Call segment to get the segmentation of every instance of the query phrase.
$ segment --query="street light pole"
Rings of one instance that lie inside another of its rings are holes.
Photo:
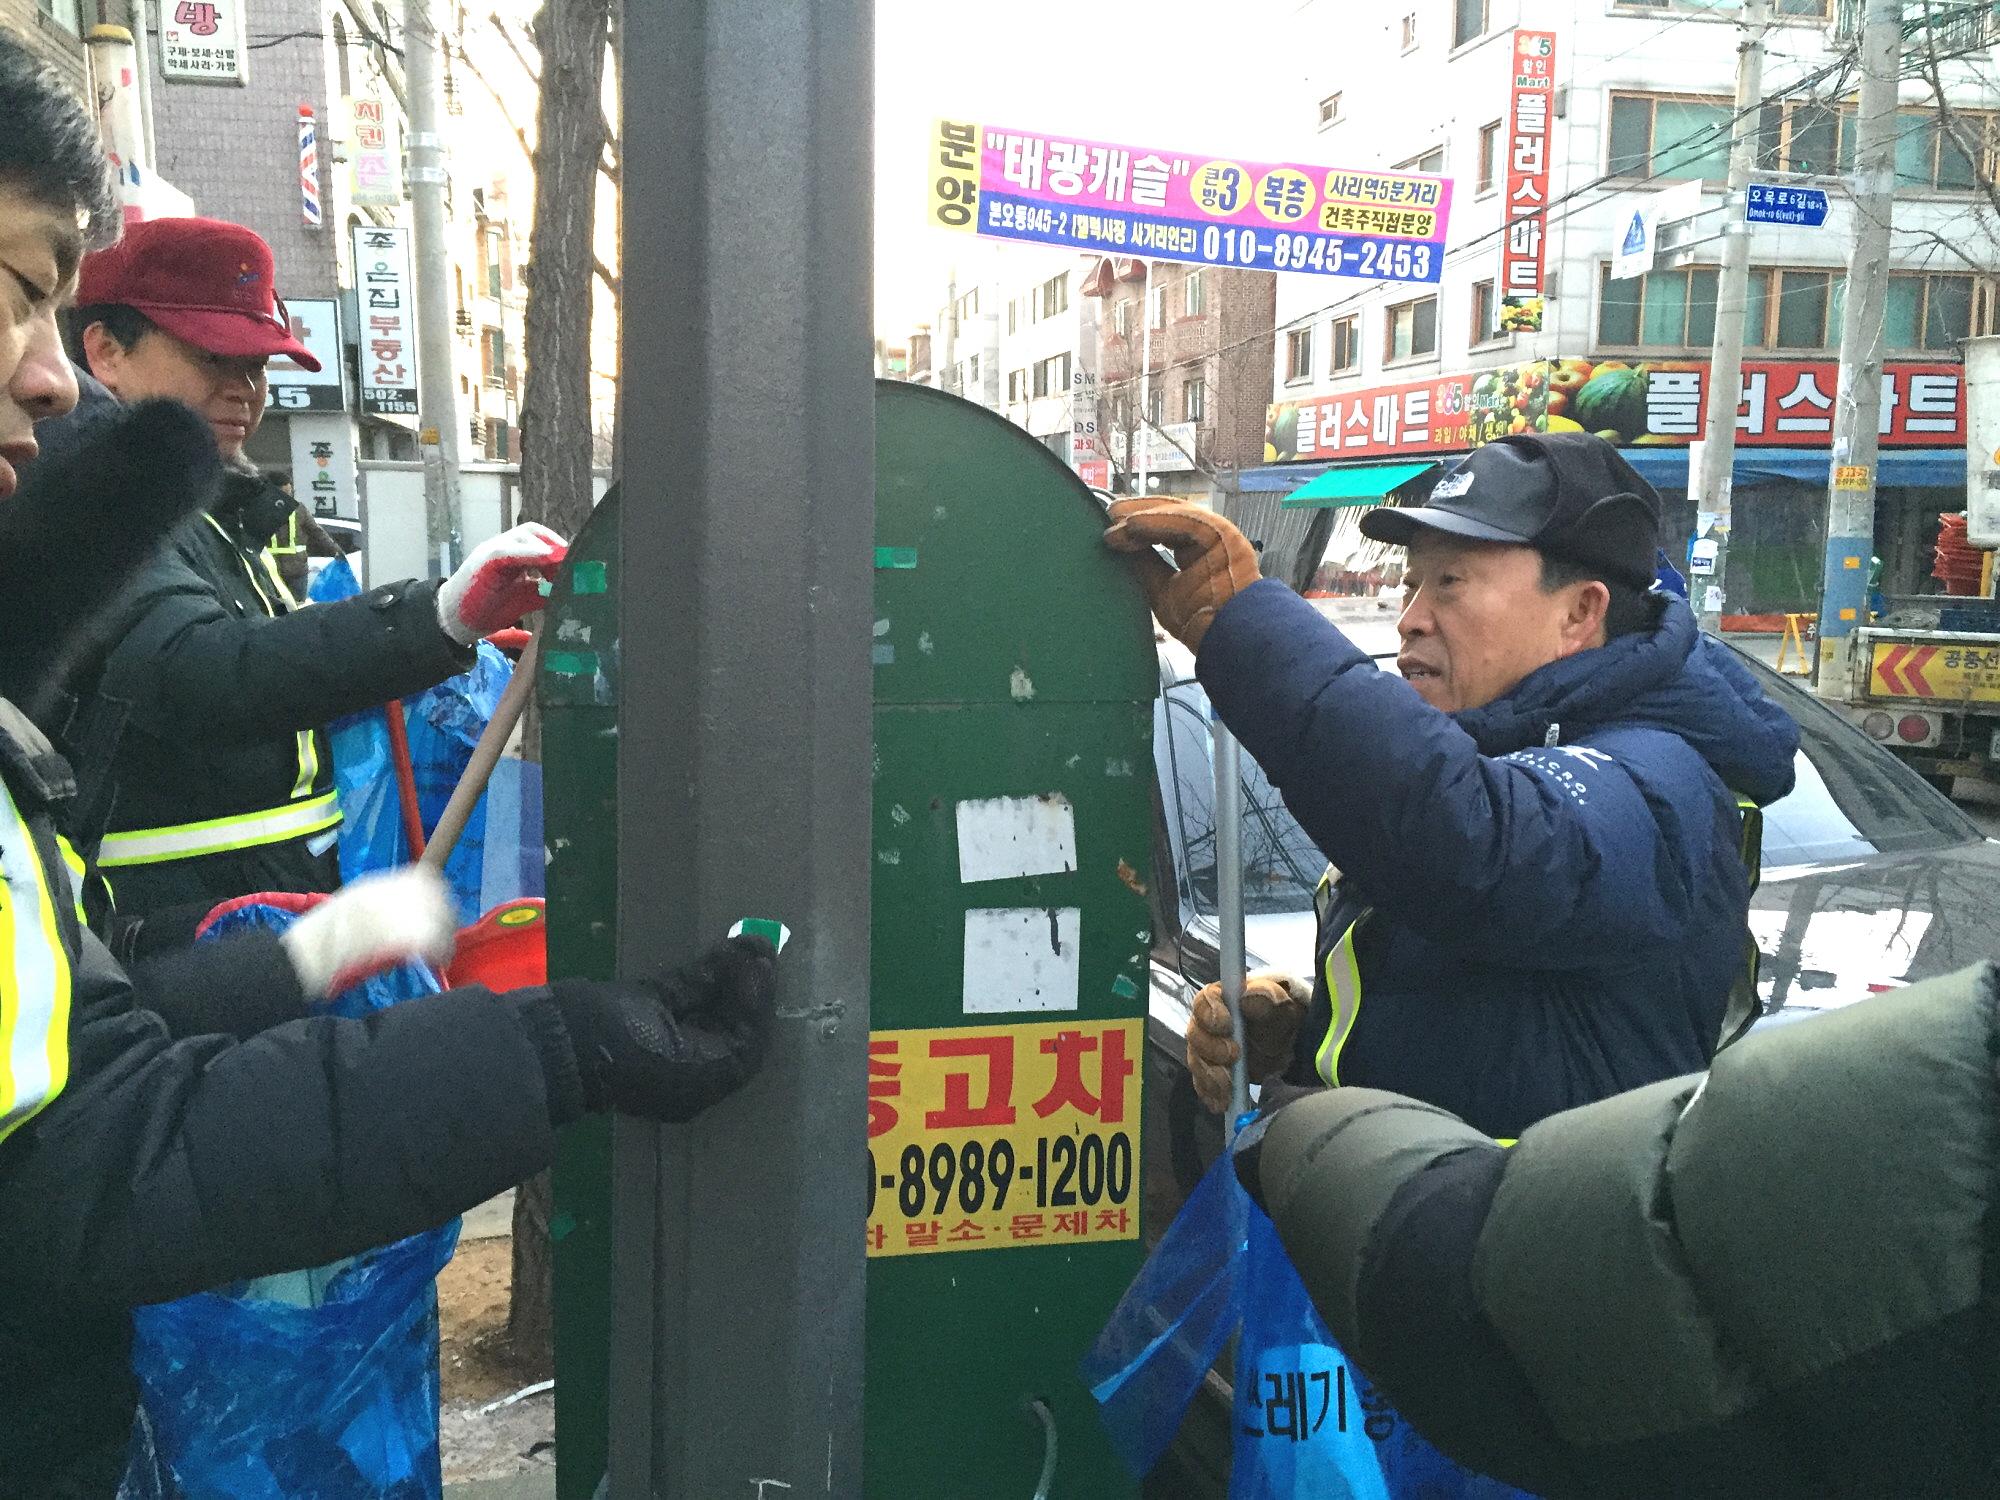
[[[1698,532],[1715,543],[1713,572],[1705,583],[1699,574],[1689,580],[1702,629],[1719,633],[1724,606],[1731,521],[1731,497],[1749,276],[1750,228],[1747,219],[1747,191],[1756,160],[1769,0],[1746,0],[1742,22],[1717,298],[1704,427],[1697,472],[1690,476]]]
[[[682,0],[626,6],[621,29],[622,441],[619,602],[618,664],[618,963],[627,977],[694,956],[742,918],[777,918],[795,933],[779,962],[778,1026],[763,1073],[742,1092],[685,1126],[614,1125],[609,1500],[670,1497],[859,1500],[862,1480],[873,698],[875,396],[871,368],[872,0]]]
[[[1829,478],[1828,510],[1815,688],[1822,697],[1844,700],[1850,695],[1848,648],[1854,629],[1863,622],[1873,536],[1885,317],[1895,182],[1901,35],[1901,0],[1866,0],[1859,46],[1861,70],[1853,199],[1854,241],[1845,287],[1841,349]]]
[[[419,377],[419,453],[423,462],[428,558],[433,577],[448,576],[461,558],[460,434],[454,352],[446,205],[448,178],[439,124],[443,111],[439,32],[430,0],[404,0],[404,65],[406,97]]]

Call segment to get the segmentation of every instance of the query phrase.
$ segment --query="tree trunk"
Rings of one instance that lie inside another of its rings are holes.
[[[598,163],[606,147],[602,95],[610,0],[545,0],[532,25],[541,65],[534,162],[536,186],[525,322],[526,378],[522,402],[521,519],[539,521],[568,538],[580,531],[592,508],[594,431],[590,378]],[[540,1369],[553,1369],[551,1181],[546,1171],[518,1187],[514,1208],[509,1336],[515,1357]],[[525,750],[539,760],[539,714],[530,713]]]
[[[532,25],[541,63],[534,166],[537,189],[530,243],[530,283],[525,315],[526,380],[522,403],[522,515],[570,537],[582,526],[592,507],[593,428],[590,367],[598,163],[605,148],[602,94],[609,0],[546,0]]]

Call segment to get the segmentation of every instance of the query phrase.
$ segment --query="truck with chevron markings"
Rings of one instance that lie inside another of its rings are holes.
[[[1976,623],[1988,629],[1924,628],[1893,611],[1884,623],[1857,629],[1850,657],[1852,677],[1844,713],[1872,739],[1899,756],[1947,793],[1954,777],[2000,780],[2000,619],[1962,620],[1960,610],[1946,608],[1941,623],[1955,626]],[[1926,602],[1977,607],[1992,601],[1937,598]]]

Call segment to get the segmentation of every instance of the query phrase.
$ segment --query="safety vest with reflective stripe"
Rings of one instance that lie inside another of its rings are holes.
[[[162,828],[109,833],[102,840],[97,863],[104,868],[128,867],[224,853],[306,837],[335,827],[343,820],[336,793],[330,792],[276,809]]]
[[[297,730],[297,772],[290,795],[293,800],[278,808],[172,826],[107,833],[101,842],[96,863],[101,868],[132,867],[230,852],[312,836],[337,826],[343,819],[335,792],[311,796],[321,768],[315,730]],[[269,616],[301,607],[285,586],[268,548],[259,554],[264,578],[215,515],[204,512],[203,517],[241,564],[253,591]]]
[[[0,786],[0,1141],[5,1139],[58,1095],[66,1083],[69,1069],[68,1038],[72,980],[71,965],[58,928],[58,899],[36,850],[31,832],[4,786]]]
[[[1317,1074],[1327,1086],[1339,1086],[1339,1058],[1357,1023],[1361,1004],[1361,980],[1354,945],[1357,934],[1374,909],[1348,892],[1343,891],[1330,865],[1315,890],[1315,908],[1320,930],[1320,966],[1330,1005],[1330,1020],[1314,1051],[1314,1063]],[[1745,1035],[1760,1014],[1757,989],[1760,953],[1746,925],[1742,962],[1731,988],[1716,1051]],[[1739,852],[1751,893],[1756,890],[1760,878],[1762,810],[1748,798],[1737,797],[1742,821]]]

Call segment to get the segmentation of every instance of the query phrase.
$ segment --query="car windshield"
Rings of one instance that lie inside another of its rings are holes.
[[[1740,651],[1739,658],[1771,698],[1792,716],[1802,731],[1795,791],[1765,809],[1762,860],[1764,870],[1853,860],[1874,854],[1934,849],[1980,839],[1980,831],[1951,801],[1812,695]]]
[[[1762,865],[1767,872],[1857,860],[1877,854],[1942,848],[1982,838],[1979,829],[1948,799],[1810,694],[1741,652],[1737,653],[1761,686],[1801,727],[1795,790],[1764,810]],[[1156,704],[1155,747],[1183,917],[1214,915],[1216,898],[1210,705],[1198,681],[1184,679],[1170,684]],[[1245,911],[1251,916],[1308,910],[1326,861],[1247,752],[1243,758],[1245,825],[1243,838]]]
[[[1215,915],[1216,899],[1213,755],[1209,702],[1198,681],[1185,680],[1170,685],[1156,704],[1155,750],[1172,842],[1183,918],[1194,914]],[[1311,910],[1314,890],[1328,863],[1285,807],[1280,796],[1247,752],[1242,758],[1244,819],[1243,844],[1245,913],[1252,916]]]

